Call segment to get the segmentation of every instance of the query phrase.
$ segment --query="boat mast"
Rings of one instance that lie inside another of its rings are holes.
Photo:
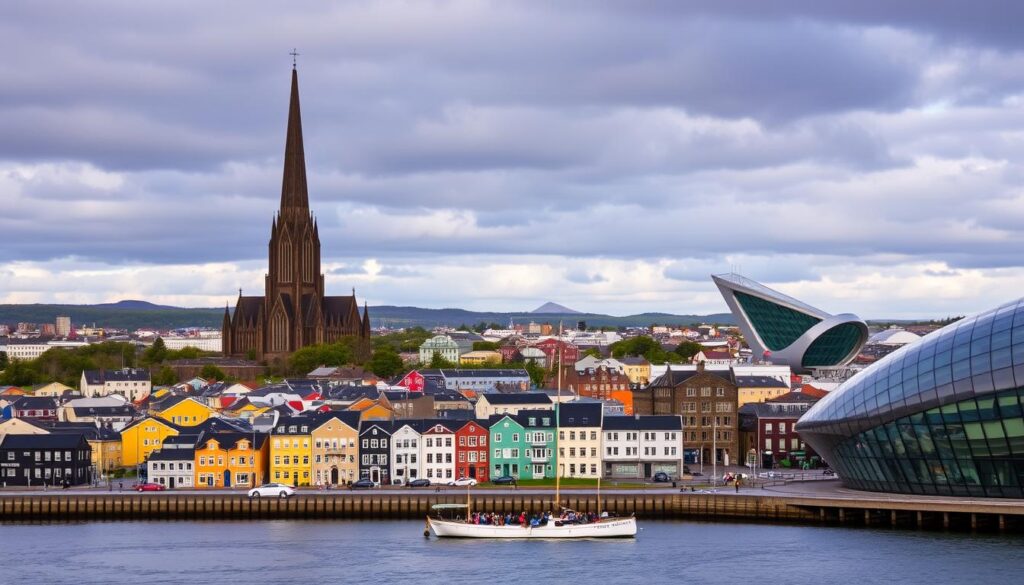
[[[554,450],[555,462],[554,468],[556,476],[555,493],[555,513],[561,514],[560,495],[560,468],[561,463],[559,453],[560,416],[562,377],[563,366],[562,362],[563,358],[563,328],[562,321],[559,321],[557,380],[557,401],[555,405],[555,420],[556,424],[555,433],[555,446]]]

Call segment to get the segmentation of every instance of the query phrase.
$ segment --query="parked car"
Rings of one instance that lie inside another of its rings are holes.
[[[294,487],[278,483],[268,483],[252,489],[248,492],[248,498],[274,497],[278,497],[283,499],[294,496],[297,493]]]
[[[667,483],[673,480],[671,478],[667,473],[663,472],[657,472],[652,476],[652,481],[658,483]]]
[[[158,483],[147,482],[143,483],[139,483],[135,484],[134,489],[139,492],[150,491],[162,491],[166,489],[164,485]]]
[[[473,486],[477,485],[477,480],[472,478],[465,477],[461,477],[453,481],[448,484],[449,485],[461,487],[469,486]]]
[[[377,484],[373,481],[367,478],[363,478],[356,481],[350,484],[349,488],[354,490],[357,489],[370,489],[375,488]]]
[[[491,480],[491,483],[498,485],[514,485],[517,483],[515,477],[511,476],[501,476]]]
[[[431,480],[424,478],[417,478],[419,479],[414,479],[408,482],[407,487],[414,488],[425,487],[429,487],[431,484]]]

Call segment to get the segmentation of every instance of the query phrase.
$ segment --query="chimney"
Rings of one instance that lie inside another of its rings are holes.
[[[696,371],[699,373],[703,373],[705,370],[705,361],[702,360],[697,363],[697,367]]]

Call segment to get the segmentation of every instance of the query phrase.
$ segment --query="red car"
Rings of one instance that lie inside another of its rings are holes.
[[[139,492],[150,491],[162,491],[166,489],[163,485],[156,483],[148,483],[141,483],[135,484],[134,489]]]

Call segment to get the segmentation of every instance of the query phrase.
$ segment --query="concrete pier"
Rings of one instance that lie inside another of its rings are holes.
[[[464,494],[410,493],[303,493],[290,499],[250,499],[240,494],[100,494],[0,495],[0,521],[26,522],[117,520],[390,519],[422,519],[434,503],[466,503]],[[645,520],[741,521],[950,530],[1016,533],[1024,531],[1024,503],[957,501],[928,502],[894,499],[836,499],[746,495],[690,494],[619,494],[601,497],[601,508],[617,515],[634,515]],[[473,509],[501,513],[538,512],[553,509],[549,494],[496,494],[481,492],[473,496]],[[563,497],[563,505],[582,511],[597,511],[597,494],[574,494]]]

